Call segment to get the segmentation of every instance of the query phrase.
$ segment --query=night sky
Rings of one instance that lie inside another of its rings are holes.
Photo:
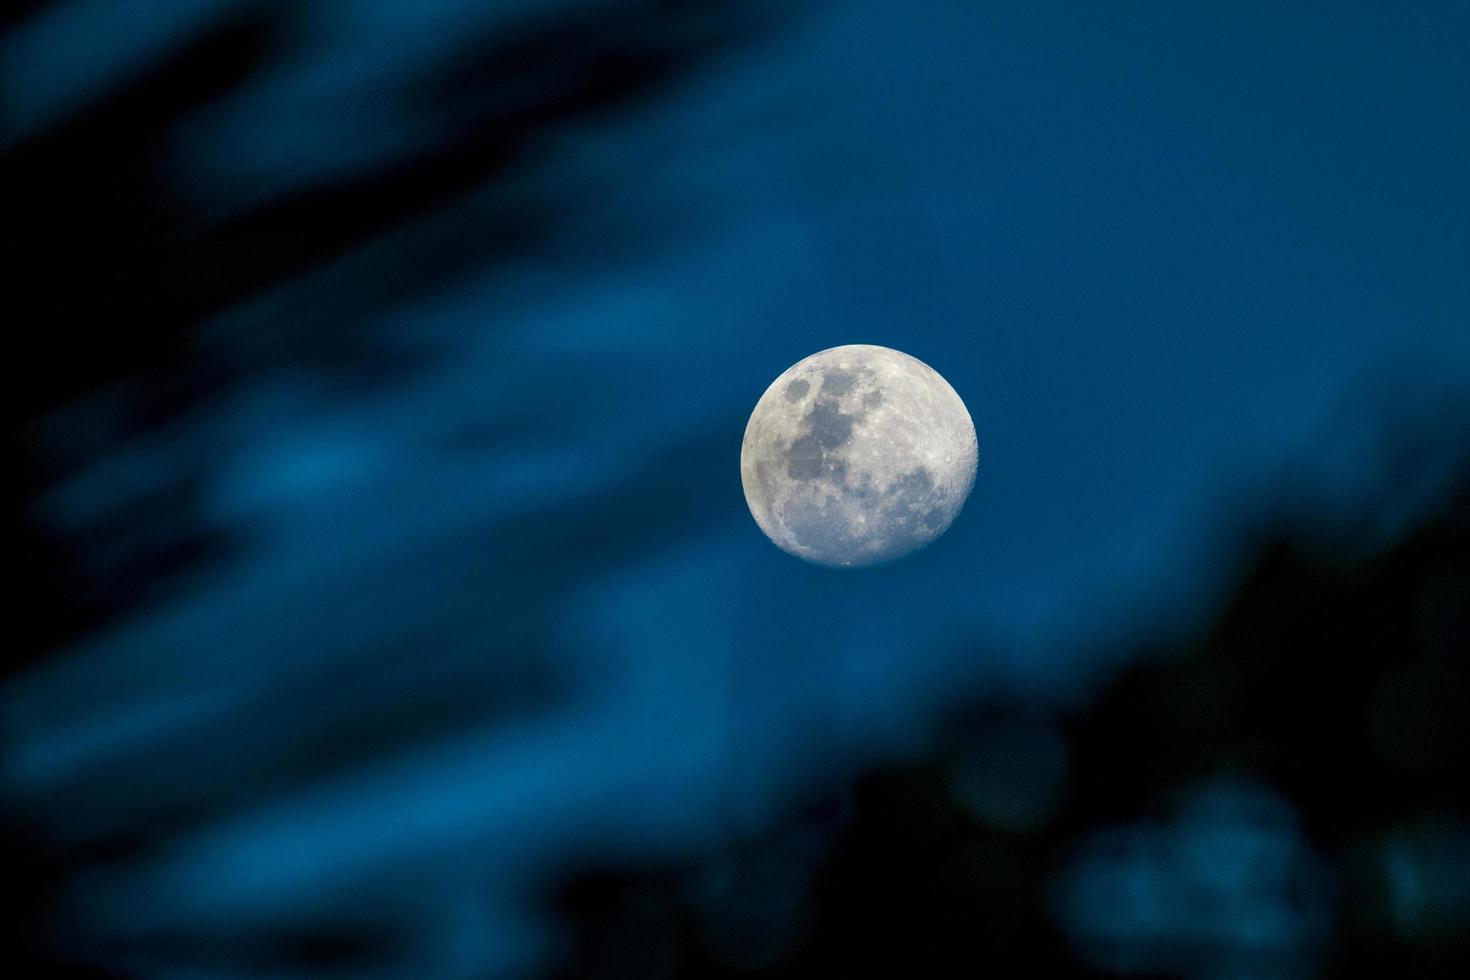
[[[156,977],[847,976],[1065,972],[1081,976],[1464,976],[1470,927],[1470,546],[1470,5],[1341,3],[727,3],[171,0],[28,0],[0,14],[0,183],[10,372],[14,632],[0,673],[0,794],[16,976]],[[938,369],[966,402],[979,439],[979,475],[963,513],[933,545],[893,564],[844,572],[801,563],[770,544],[746,510],[738,466],[743,425],[771,379],[813,351],[855,342],[902,349]]]

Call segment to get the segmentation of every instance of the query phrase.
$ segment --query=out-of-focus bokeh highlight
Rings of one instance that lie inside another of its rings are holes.
[[[239,978],[1002,976],[1257,978],[1470,976],[1470,8],[1462,3],[863,3],[385,0],[22,1],[0,13],[0,200],[12,417],[12,630],[0,679],[0,749],[8,976]],[[891,345],[936,366],[966,400],[980,436],[980,478],[946,537],[906,561],[850,575],[800,564],[771,547],[745,511],[737,465],[743,422],[770,378],[808,353],[847,342]]]

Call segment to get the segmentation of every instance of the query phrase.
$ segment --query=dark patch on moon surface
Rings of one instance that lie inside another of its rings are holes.
[[[806,395],[810,388],[810,382],[804,379],[796,379],[789,383],[785,390],[785,396],[788,401],[794,402],[798,401]]]
[[[863,397],[863,405],[867,408],[874,408],[880,405],[884,399],[881,391],[873,390],[866,393]]]
[[[851,390],[858,380],[854,373],[838,368],[831,368],[826,371],[823,376],[822,394],[840,396]]]
[[[820,396],[806,417],[807,432],[793,441],[786,454],[788,476],[798,480],[812,480],[826,475],[838,483],[844,483],[846,474],[846,463],[830,453],[850,441],[854,423],[862,416],[843,413],[834,399]]]
[[[835,402],[821,398],[813,407],[809,414],[810,432],[820,446],[826,449],[835,449],[846,443],[851,437],[852,427],[856,417],[842,413]]]
[[[788,475],[795,480],[808,480],[817,478],[822,474],[824,452],[815,438],[809,434],[796,439],[786,453]]]
[[[925,467],[920,467],[895,477],[886,490],[889,502],[884,512],[889,533],[902,539],[927,538],[934,528],[937,519],[943,520],[943,505],[935,507],[933,502],[935,485],[931,474]]]
[[[887,490],[889,495],[897,498],[910,500],[929,493],[935,487],[931,474],[923,467],[919,467],[912,471],[901,474],[892,481]]]
[[[824,478],[837,485],[845,485],[847,477],[847,463],[839,456],[825,451],[815,436],[809,434],[794,441],[786,454],[788,477],[797,480],[813,480]]]
[[[863,506],[867,507],[877,494],[877,489],[874,484],[871,475],[864,473],[859,476],[858,485],[845,487],[846,491]]]

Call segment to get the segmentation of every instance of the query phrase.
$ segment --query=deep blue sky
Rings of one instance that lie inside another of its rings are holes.
[[[1041,698],[1082,696],[1125,637],[1189,625],[1232,569],[1231,534],[1263,509],[1347,507],[1396,479],[1380,450],[1385,430],[1434,428],[1470,384],[1470,7],[1463,4],[1172,3],[1108,4],[827,4],[714,57],[658,98],[548,134],[510,188],[489,186],[200,321],[189,349],[228,362],[313,325],[382,271],[432,284],[357,314],[353,327],[416,369],[388,383],[340,383],[329,370],[270,360],[175,422],[109,443],[36,502],[37,520],[85,541],[90,523],[182,470],[198,478],[198,521],[242,540],[239,551],[10,682],[0,699],[16,737],[4,762],[7,787],[38,804],[68,841],[144,818],[170,783],[159,759],[197,775],[259,764],[267,791],[237,800],[217,786],[183,802],[202,813],[137,865],[74,891],[99,934],[188,931],[196,921],[278,921],[331,905],[343,881],[411,883],[450,922],[470,870],[508,923],[523,921],[522,892],[585,855],[669,853],[762,821],[798,788],[911,743],[956,692],[1008,688]],[[801,565],[766,542],[744,508],[737,465],[741,426],[779,371],[813,351],[847,342],[891,345],[935,366],[966,400],[980,437],[980,476],[965,512],[933,548],[889,567],[847,574]],[[298,189],[349,180],[430,145],[467,110],[411,113],[391,97],[452,48],[471,13],[454,4],[314,5],[295,48],[167,129],[156,172],[184,212],[209,223]],[[130,67],[217,13],[107,28],[81,3],[49,8],[0,38],[15,129],[26,139],[129,78]],[[302,783],[269,782],[295,745],[409,698],[436,704],[440,683],[492,692],[524,672],[554,677],[549,708],[464,720]],[[438,270],[507,194],[563,202],[565,219],[549,246]],[[129,392],[127,379],[39,429],[58,443]],[[503,936],[462,954],[475,967],[537,948]]]

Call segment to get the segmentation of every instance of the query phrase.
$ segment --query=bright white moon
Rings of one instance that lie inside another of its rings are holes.
[[[863,566],[897,558],[929,543],[950,527],[972,488],[977,466],[977,442],[973,423],[960,397],[935,370],[907,354],[880,346],[848,345],[814,353],[783,372],[759,399],[746,428],[741,453],[741,475],[747,503],[760,528],[780,548],[803,559],[831,566]]]

